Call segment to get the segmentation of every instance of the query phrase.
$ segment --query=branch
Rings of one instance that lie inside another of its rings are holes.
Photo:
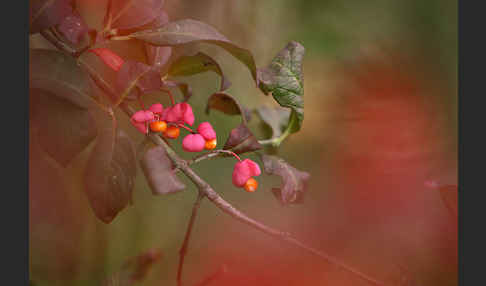
[[[372,284],[376,285],[383,286],[384,284],[369,276],[345,264],[340,262],[327,254],[309,246],[303,243],[297,239],[291,236],[288,232],[284,232],[270,227],[260,222],[249,217],[234,207],[228,202],[223,199],[210,185],[196,174],[189,166],[187,161],[179,157],[171,147],[157,134],[152,133],[147,136],[157,145],[160,145],[164,147],[169,157],[177,168],[178,168],[191,180],[206,197],[220,209],[234,218],[273,237],[298,247],[327,261],[355,275]],[[134,110],[123,102],[119,105],[130,118],[134,111]]]
[[[191,234],[194,223],[197,216],[198,210],[201,202],[205,195],[201,192],[199,192],[196,200],[193,206],[192,212],[187,228],[184,240],[180,250],[179,251],[180,258],[179,261],[177,276],[177,285],[180,286],[182,285],[182,272],[183,268],[184,260],[187,250],[188,247]]]

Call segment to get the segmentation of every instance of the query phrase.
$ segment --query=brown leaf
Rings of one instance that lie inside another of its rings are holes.
[[[237,127],[232,130],[229,137],[226,142],[223,149],[232,151],[238,154],[255,151],[262,148],[258,141],[245,124],[242,123]]]

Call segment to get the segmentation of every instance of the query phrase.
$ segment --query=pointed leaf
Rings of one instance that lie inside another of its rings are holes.
[[[212,71],[221,76],[220,91],[226,90],[231,84],[227,78],[224,75],[221,68],[217,62],[209,56],[199,51],[197,54],[190,56],[183,56],[178,59],[173,63],[171,65],[168,72],[168,76],[188,76],[208,71]]]
[[[190,19],[178,20],[180,21],[171,22],[159,28],[141,31],[129,35],[130,38],[136,38],[157,46],[174,46],[186,44],[202,42],[217,45],[229,52],[231,54],[248,67],[255,81],[257,79],[256,68],[253,56],[249,50],[239,47],[230,41],[216,30],[216,29],[202,22]]]
[[[29,0],[30,8],[30,14],[29,18],[30,28],[29,34],[34,34],[51,27],[60,24],[63,19],[72,14],[71,0]]]
[[[260,155],[263,162],[264,170],[267,174],[280,176],[282,179],[282,186],[279,188],[273,188],[272,191],[278,200],[283,204],[302,203],[306,189],[308,180],[310,176],[307,172],[303,172],[296,169],[287,163],[283,159],[270,155]]]
[[[456,218],[458,215],[458,189],[457,185],[444,185],[446,186],[441,186],[439,189],[441,197],[446,207],[447,207],[451,214],[453,214]]]
[[[272,138],[279,137],[282,133],[283,130],[287,127],[289,119],[290,113],[288,109],[278,107],[272,108],[265,106],[263,106],[256,109],[259,116],[272,130]]]
[[[295,119],[291,124],[289,123],[290,132],[293,133],[300,130],[304,116],[304,89],[302,69],[302,63],[305,50],[302,45],[294,41],[288,43],[286,47],[280,51],[272,61],[268,67],[258,70],[259,87],[265,94],[272,93],[273,98],[282,106],[292,109]]]
[[[60,52],[52,50],[36,49],[32,49],[30,52],[30,88],[35,88],[48,91],[55,95],[65,99],[75,104],[80,107],[86,108],[92,104],[93,98],[90,97],[90,84],[88,76],[82,71],[73,58]]]
[[[85,22],[82,18],[77,11],[73,11],[70,15],[66,16],[61,22],[58,27],[59,32],[70,42],[76,45],[82,40],[87,33],[88,33],[89,29]]]
[[[50,92],[39,90],[31,90],[30,93],[31,104],[33,104],[34,112],[32,122],[35,126],[36,136],[41,147],[53,158],[60,164],[65,167],[70,163],[73,158],[86,148],[89,143],[96,137],[96,129],[92,118],[87,109],[81,108],[64,99],[55,96]]]
[[[169,60],[172,53],[172,47],[160,47],[152,45],[146,43],[145,46],[147,55],[148,63],[158,69],[162,68]],[[169,16],[165,11],[161,11],[158,17],[150,24],[148,28],[153,29],[161,27],[169,22]]]
[[[143,63],[131,60],[125,61],[117,75],[117,82],[116,89],[118,94],[120,94],[117,105],[123,101],[126,97],[130,96],[130,100],[136,98],[136,94],[138,91],[136,90],[137,86],[142,94],[150,91],[159,90],[162,84],[160,74],[149,66]]]
[[[177,178],[172,163],[168,157],[163,146],[159,146],[152,148],[146,152],[141,162],[141,166],[145,176],[154,195],[162,195],[175,193],[180,191],[185,188],[184,184]]]
[[[215,109],[229,115],[242,115],[243,124],[250,120],[250,111],[243,107],[239,103],[235,98],[228,94],[221,92],[212,94],[209,98],[206,108],[206,112],[208,115],[211,109]]]
[[[112,0],[111,13],[112,17],[111,22],[111,28],[122,29],[128,29],[145,25],[145,24],[149,23],[158,17],[161,10],[163,6],[164,2],[163,0]]]
[[[114,274],[108,279],[104,282],[103,286],[129,286],[135,283],[143,281],[154,264],[158,262],[162,256],[162,251],[155,249],[151,249],[144,252],[137,256],[131,258],[124,262],[120,270]]]
[[[262,148],[258,141],[245,124],[242,123],[237,127],[232,130],[229,137],[224,145],[223,149],[232,151],[238,154],[255,151]]]
[[[96,122],[98,133],[95,145],[88,160],[84,179],[85,187],[85,191],[91,206],[96,216],[105,223],[110,223],[122,209],[132,202],[132,194],[136,172],[136,165],[135,150],[132,142],[128,136],[122,131],[117,131],[116,124],[113,115],[99,108],[93,108],[89,110]]]

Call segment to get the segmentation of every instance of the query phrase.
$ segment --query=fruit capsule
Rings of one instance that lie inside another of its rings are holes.
[[[213,139],[211,140],[207,140],[205,143],[205,147],[203,147],[207,150],[214,150],[212,149],[216,148],[217,144],[217,139]]]
[[[173,126],[168,126],[165,132],[164,133],[165,136],[171,139],[175,139],[179,137],[180,131],[179,127]]]
[[[249,178],[251,179],[248,179],[244,186],[244,189],[248,192],[252,192],[256,191],[256,190],[258,186],[258,182],[253,178]]]
[[[154,132],[166,132],[167,128],[167,123],[164,121],[154,121],[150,123],[150,129]]]

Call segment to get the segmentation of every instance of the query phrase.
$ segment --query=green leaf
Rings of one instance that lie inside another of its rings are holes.
[[[177,21],[171,22],[159,28],[141,31],[128,35],[128,38],[135,38],[157,46],[176,46],[186,44],[202,42],[217,45],[229,52],[231,54],[248,67],[255,81],[257,80],[256,65],[253,57],[250,51],[234,44],[221,34],[214,28],[202,22],[190,19],[184,19]]]
[[[151,249],[144,252],[137,256],[130,258],[124,262],[120,270],[104,281],[103,286],[129,286],[135,283],[143,281],[154,264],[160,260],[162,256],[162,251],[155,249]]]
[[[110,223],[122,209],[124,209],[132,200],[132,194],[136,172],[136,160],[135,149],[131,140],[123,131],[117,131],[116,124],[113,113],[109,113],[96,107],[89,110],[95,119],[98,132],[96,143],[88,160],[84,179],[86,195],[96,216],[105,223]]]
[[[29,33],[32,34],[37,33],[41,31],[56,25],[60,24],[63,19],[68,16],[72,14],[72,8],[70,0],[30,0],[29,3],[30,12],[29,19],[30,29]]]
[[[169,159],[163,146],[158,146],[153,148],[152,148],[146,152],[141,162],[141,166],[145,176],[154,195],[162,195],[175,193],[183,190],[185,186],[177,177],[171,160]]]
[[[227,78],[224,75],[221,68],[217,62],[209,56],[201,52],[191,56],[183,56],[178,59],[173,63],[171,65],[168,72],[168,76],[188,76],[208,71],[212,71],[221,76],[220,92],[221,91],[228,89],[231,84]]]
[[[264,171],[268,174],[272,175],[272,174],[280,176],[282,179],[282,186],[279,188],[273,188],[272,191],[278,200],[283,204],[302,203],[307,186],[307,182],[310,177],[308,173],[297,170],[282,159],[278,157],[270,155],[260,155],[262,162],[263,160]]]
[[[305,51],[304,46],[294,41],[290,41],[284,49],[282,49],[267,67],[258,70],[259,88],[266,94],[271,93],[273,97],[281,106],[289,108],[293,111],[296,120],[289,122],[288,128],[290,133],[294,133],[300,130],[304,116],[304,89],[302,69],[302,63]]]
[[[239,104],[239,103],[235,98],[228,94],[221,92],[212,94],[209,98],[205,111],[208,115],[211,109],[215,109],[229,115],[241,115],[242,119],[245,124],[250,120],[251,112]]]
[[[252,152],[258,150],[262,148],[258,141],[246,125],[242,123],[237,127],[230,131],[230,135],[225,144],[223,148],[225,150],[230,150],[235,153],[240,154],[248,152]]]
[[[48,91],[57,96],[67,100],[82,108],[89,108],[95,99],[90,96],[91,92],[90,87],[89,77],[82,71],[73,58],[58,51],[41,49],[32,49],[30,52],[30,88],[42,89]]]
[[[33,116],[30,120],[35,127],[35,134],[42,149],[60,164],[65,167],[70,163],[73,158],[86,148],[91,141],[96,137],[96,129],[92,118],[87,109],[81,108],[64,99],[54,96],[51,92],[35,89],[31,89],[30,94],[30,98],[34,111]]]

